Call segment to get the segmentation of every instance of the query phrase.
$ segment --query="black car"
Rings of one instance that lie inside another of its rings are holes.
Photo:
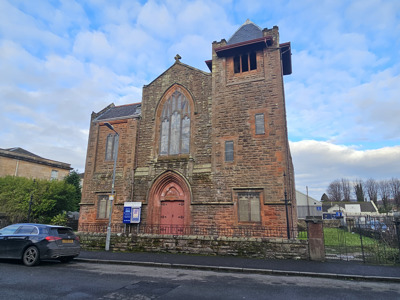
[[[11,259],[21,259],[26,266],[33,266],[38,264],[40,260],[57,259],[62,262],[66,262],[70,261],[80,253],[80,246],[79,239],[69,227],[51,225],[24,223],[22,224],[14,224],[0,229],[0,258]]]

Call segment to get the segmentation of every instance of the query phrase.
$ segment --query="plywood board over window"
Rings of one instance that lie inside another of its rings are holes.
[[[238,222],[240,223],[244,222],[245,223],[261,223],[261,204],[263,196],[263,189],[240,189],[234,191],[238,209]]]
[[[97,218],[100,219],[105,219],[109,217],[109,196],[107,195],[99,195],[98,197],[98,201]]]
[[[228,162],[233,161],[234,159],[234,142],[232,141],[225,141],[225,161]]]
[[[261,134],[265,134],[265,122],[264,113],[259,113],[255,115],[255,132],[257,135]]]

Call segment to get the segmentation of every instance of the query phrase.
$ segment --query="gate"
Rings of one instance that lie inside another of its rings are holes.
[[[400,245],[399,241],[400,231],[399,221],[395,222],[393,218],[347,218],[346,222],[342,219],[339,226],[330,228],[324,227],[325,256],[327,260],[358,261],[366,263],[379,264],[395,264],[400,263]]]

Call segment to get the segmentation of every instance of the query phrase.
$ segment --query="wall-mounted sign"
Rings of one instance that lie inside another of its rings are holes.
[[[123,219],[123,223],[127,224],[134,223],[140,223],[141,211],[141,207],[142,203],[140,202],[125,202],[124,204]]]

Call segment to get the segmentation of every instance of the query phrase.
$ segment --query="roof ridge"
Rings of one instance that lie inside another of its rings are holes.
[[[112,108],[114,108],[128,106],[132,106],[136,105],[141,104],[141,102],[137,102],[135,103],[125,104],[121,105],[117,105]]]

